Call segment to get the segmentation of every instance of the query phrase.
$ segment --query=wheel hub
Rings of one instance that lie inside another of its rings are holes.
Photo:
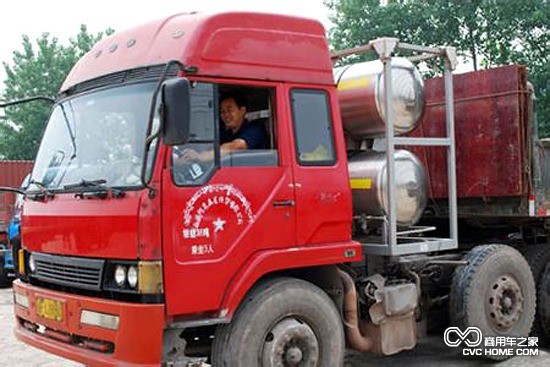
[[[302,361],[303,355],[300,349],[296,347],[290,347],[285,354],[285,361],[290,364],[297,364]]]
[[[488,297],[488,308],[489,318],[492,322],[492,326],[501,331],[508,331],[518,321],[523,309],[523,297],[521,288],[517,282],[512,276],[505,275],[496,280],[491,287]]]
[[[312,329],[305,323],[293,318],[287,318],[276,324],[267,335],[264,343],[262,359],[263,366],[276,367],[297,367],[316,366],[319,360],[319,346],[318,341]]]

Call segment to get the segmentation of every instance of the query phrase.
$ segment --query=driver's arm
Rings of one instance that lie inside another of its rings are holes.
[[[198,160],[203,162],[210,161],[214,159],[214,152],[211,150],[204,151],[199,153],[191,149],[187,149],[183,152],[182,156],[185,160],[190,161]],[[234,151],[243,150],[248,149],[248,145],[244,139],[238,138],[230,142],[225,143],[220,146],[220,152],[222,157]]]
[[[225,143],[220,146],[221,155],[224,156],[224,154],[230,153],[230,152],[238,150],[244,150],[248,149],[248,145],[246,141],[244,139],[238,138],[230,142]]]

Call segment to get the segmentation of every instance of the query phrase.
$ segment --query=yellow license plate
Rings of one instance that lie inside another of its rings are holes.
[[[41,317],[45,319],[56,321],[60,322],[63,321],[63,305],[60,301],[43,298],[37,298],[36,300],[37,314]]]

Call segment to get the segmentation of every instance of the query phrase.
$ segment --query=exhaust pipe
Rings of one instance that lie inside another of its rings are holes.
[[[357,295],[355,285],[350,275],[342,270],[338,269],[338,271],[344,287],[344,321],[346,338],[350,347],[360,352],[368,352],[372,350],[374,343],[371,337],[362,335],[362,334],[359,328],[359,322],[357,302]]]

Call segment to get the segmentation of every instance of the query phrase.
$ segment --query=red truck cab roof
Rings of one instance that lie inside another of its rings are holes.
[[[73,68],[61,88],[62,92],[82,82],[124,70],[153,65],[163,64],[171,60],[178,60],[187,66],[197,67],[197,75],[205,76],[294,82],[312,84],[334,84],[330,57],[324,29],[321,23],[316,20],[280,15],[242,12],[216,13],[182,13],[147,23],[132,29],[116,33],[97,43]]]

